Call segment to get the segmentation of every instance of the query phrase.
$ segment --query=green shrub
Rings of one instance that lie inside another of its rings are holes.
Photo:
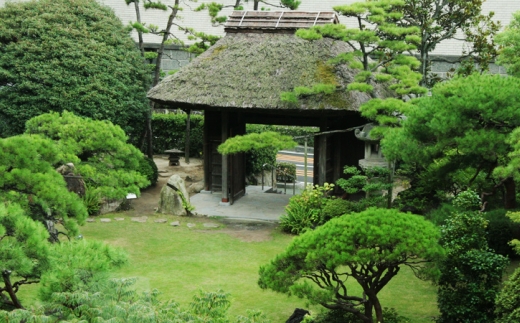
[[[447,203],[442,203],[439,208],[433,209],[425,214],[425,218],[432,222],[433,223],[439,226],[445,224],[445,220],[449,218],[451,214],[455,212],[456,208],[451,204]]]
[[[276,155],[277,151],[273,149],[269,148],[262,149],[256,149],[247,153],[246,154],[246,172],[247,176],[261,174],[263,170],[263,165],[266,164],[274,166],[276,162]],[[269,168],[265,170],[270,170]]]
[[[291,163],[285,162],[278,162],[280,163],[276,163],[276,177],[278,182],[289,183],[293,183],[296,179],[296,165]]]
[[[152,119],[152,128],[154,139],[153,145],[155,153],[162,153],[166,150],[173,149],[185,150],[186,132],[186,127],[187,113],[180,113],[158,114],[153,114]],[[203,147],[203,132],[204,116],[199,114],[191,114],[190,119],[190,150],[189,155],[193,157],[199,157],[202,155]]]
[[[520,238],[519,236],[520,232],[520,224],[513,222],[510,218],[506,216],[506,209],[497,209],[495,210],[489,211],[484,214],[485,219],[489,221],[486,229],[487,235],[486,237],[488,242],[489,247],[497,253],[505,256],[514,257],[518,257],[513,248],[509,243],[511,240]]]
[[[330,193],[335,185],[326,183],[322,186],[309,184],[300,195],[296,195],[291,198],[287,207],[286,208],[286,213],[280,217],[280,227],[283,231],[295,234],[299,234],[308,229],[313,228],[324,223],[323,209],[330,199]]]
[[[85,194],[82,198],[82,200],[87,210],[89,216],[98,215],[101,207],[101,196],[99,192],[99,191],[92,187],[86,185],[85,190]]]
[[[1,41],[0,52],[0,138],[22,133],[27,120],[48,112],[60,112],[67,110],[77,115],[98,120],[108,120],[121,127],[134,142],[142,132],[148,107],[146,96],[150,78],[143,66],[143,61],[130,35],[129,30],[114,13],[112,9],[96,1],[84,0],[45,0],[41,1],[15,1],[3,4],[0,10],[0,37]]]
[[[333,218],[338,217],[342,215],[354,212],[360,212],[364,210],[363,205],[354,201],[345,200],[341,199],[332,199],[326,203],[326,204],[323,208],[323,218],[325,222]]]
[[[146,177],[150,183],[149,187],[150,186],[154,186],[157,182],[158,176],[158,170],[157,166],[153,160],[154,159],[152,159],[145,156],[140,160],[139,165],[138,172]]]

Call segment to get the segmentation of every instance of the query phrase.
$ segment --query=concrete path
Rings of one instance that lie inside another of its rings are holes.
[[[281,215],[284,214],[285,207],[288,203],[291,195],[267,193],[264,193],[261,186],[246,186],[246,195],[237,200],[234,204],[228,206],[220,204],[221,198],[221,193],[200,193],[190,197],[190,202],[195,208],[194,212],[200,215],[205,215],[211,217],[223,217],[233,219],[270,221],[271,222],[278,222]]]

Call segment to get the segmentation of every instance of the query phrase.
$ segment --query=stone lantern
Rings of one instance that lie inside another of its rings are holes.
[[[356,138],[365,142],[365,152],[364,159],[359,160],[359,165],[361,168],[384,167],[388,167],[388,162],[384,157],[381,151],[380,146],[380,140],[371,137],[370,133],[374,126],[375,125],[371,123],[367,123],[361,130],[356,128],[355,133]]]

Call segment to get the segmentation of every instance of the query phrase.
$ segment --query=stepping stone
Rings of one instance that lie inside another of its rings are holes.
[[[111,219],[107,218],[100,218],[100,222],[102,223],[106,223],[111,222]]]
[[[114,218],[115,221],[124,221],[125,218],[115,217],[117,218]]]
[[[167,219],[157,219],[153,221],[156,223],[166,223],[167,221]]]
[[[159,173],[158,176],[161,177],[171,177],[172,173]]]
[[[187,227],[192,228],[196,226],[196,224],[191,223],[187,223]]]
[[[147,218],[148,218],[147,216],[144,216],[140,217],[135,217],[131,218],[131,221],[136,222],[143,223],[147,222]]]
[[[178,221],[174,221],[169,224],[172,226],[180,226],[180,222]]]
[[[94,218],[88,218],[87,217],[86,222],[92,223],[96,222]]]
[[[218,228],[219,226],[218,224],[212,223],[204,223],[203,226],[207,228]]]

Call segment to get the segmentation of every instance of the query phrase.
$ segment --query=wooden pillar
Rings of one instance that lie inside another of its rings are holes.
[[[228,179],[229,181],[228,170],[228,155],[222,155],[222,194],[221,203],[229,204],[229,186]],[[229,111],[222,111],[221,134],[221,139],[223,144],[228,138],[229,124]]]
[[[190,127],[191,119],[190,121],[191,113],[191,109],[187,109],[186,113],[187,113],[186,123],[185,142],[185,163],[188,164],[190,163],[189,159],[190,147]]]
[[[210,141],[209,125],[210,123],[208,119],[208,114],[205,110],[204,113],[203,137],[203,157],[204,161],[203,165],[204,171],[204,190],[208,192],[211,191],[211,186],[212,170],[211,159],[212,149]]]
[[[326,181],[327,167],[327,135],[321,135],[317,138],[319,141],[319,153],[318,158],[319,156],[318,167],[318,184],[323,186]],[[320,132],[324,132],[327,131],[327,119],[323,117],[321,119]]]

